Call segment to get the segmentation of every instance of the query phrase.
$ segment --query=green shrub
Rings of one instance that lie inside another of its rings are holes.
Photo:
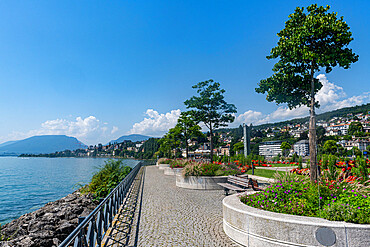
[[[303,168],[303,161],[302,156],[299,156],[298,163],[298,168],[301,169]]]
[[[274,212],[315,217],[321,217],[330,220],[343,221],[364,224],[370,224],[370,205],[369,188],[358,184],[351,184],[341,181],[318,183],[311,183],[308,179],[292,180],[285,179],[285,181],[280,181],[268,187],[264,191],[240,197],[242,202],[250,206]]]
[[[114,188],[131,172],[132,168],[122,164],[122,160],[109,160],[105,162],[104,166],[98,168],[98,171],[94,174],[90,183],[82,191],[85,192],[92,193],[96,199],[105,198],[111,191]]]
[[[212,163],[190,162],[184,168],[182,172],[183,176],[187,177],[188,176],[221,176],[232,175],[241,174],[241,170],[234,164],[230,164]]]
[[[171,161],[170,164],[170,168],[182,168],[186,166],[186,165],[190,163],[190,161],[186,159],[175,159]]]
[[[165,158],[162,158],[158,159],[157,163],[158,161],[158,164],[169,164],[173,161],[171,159]]]

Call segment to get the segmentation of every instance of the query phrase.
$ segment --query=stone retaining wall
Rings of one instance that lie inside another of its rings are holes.
[[[370,225],[354,224],[343,222],[328,221],[320,218],[290,215],[271,212],[250,207],[240,202],[237,194],[223,198],[223,225],[225,233],[233,240],[244,246],[258,247],[261,246],[265,247],[310,246],[359,247],[370,246]]]
[[[171,175],[173,176],[177,174],[181,174],[181,173],[183,169],[184,168],[172,168],[168,167],[164,169],[164,174],[167,175]]]
[[[162,170],[170,166],[169,164],[159,164],[158,167],[161,171]]]
[[[200,177],[193,176],[183,177],[183,176],[179,174],[177,175],[176,176],[176,186],[189,189],[210,190],[223,190],[223,187],[222,187],[216,183],[226,183],[227,181],[227,176],[212,176],[214,177],[208,176],[198,176]]]

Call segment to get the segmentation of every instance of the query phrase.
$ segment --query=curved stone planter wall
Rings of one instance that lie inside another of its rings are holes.
[[[201,176],[198,177],[194,176],[184,177],[180,174],[179,174],[177,175],[176,176],[176,186],[189,189],[210,190],[223,190],[223,187],[220,186],[216,183],[226,183],[227,181],[227,176],[213,176],[215,177]]]
[[[370,225],[364,225],[341,222],[330,221],[319,218],[281,214],[257,209],[241,203],[237,195],[232,195],[224,198],[223,203],[223,227],[225,232],[230,238],[244,246],[256,247],[260,246],[267,247],[283,247],[292,246],[296,247],[301,246],[307,247],[318,246],[353,247],[357,247],[370,246]]]
[[[162,170],[170,166],[169,164],[160,164],[159,163],[158,168]]]
[[[164,174],[167,175],[172,175],[172,176],[174,175],[181,174],[181,173],[183,169],[184,168],[172,168],[168,167],[164,169]]]

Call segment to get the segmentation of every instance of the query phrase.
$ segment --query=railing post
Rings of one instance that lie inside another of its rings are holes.
[[[113,189],[111,193],[105,198],[100,200],[99,206],[94,209],[88,216],[84,217],[79,217],[78,220],[79,225],[77,227],[58,247],[65,247],[70,246],[74,243],[73,247],[80,247],[97,246],[101,247],[103,239],[108,229],[111,225],[115,216],[126,197],[131,186],[135,180],[139,170],[143,166],[143,162],[139,162],[117,187]],[[82,225],[83,221],[85,223]]]
[[[101,246],[102,236],[102,221],[104,216],[103,215],[103,208],[100,208],[97,219],[98,223],[97,221],[97,243],[99,247]],[[99,202],[99,204],[104,200],[102,199],[100,199]]]
[[[84,247],[84,243],[83,239],[84,237],[84,228],[81,228],[78,238],[78,247]],[[83,221],[86,218],[84,217],[78,217],[78,224],[80,225]]]

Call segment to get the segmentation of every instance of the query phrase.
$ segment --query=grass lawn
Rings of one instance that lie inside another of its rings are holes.
[[[295,166],[297,165],[285,164],[272,164],[271,163],[272,167],[286,167]]]
[[[254,175],[268,178],[272,178],[273,176],[273,175],[277,172],[273,170],[261,169],[256,168],[255,170],[254,168]],[[247,174],[252,174],[252,169],[249,169],[247,172]],[[278,173],[283,174],[286,172],[278,171],[277,170]]]

